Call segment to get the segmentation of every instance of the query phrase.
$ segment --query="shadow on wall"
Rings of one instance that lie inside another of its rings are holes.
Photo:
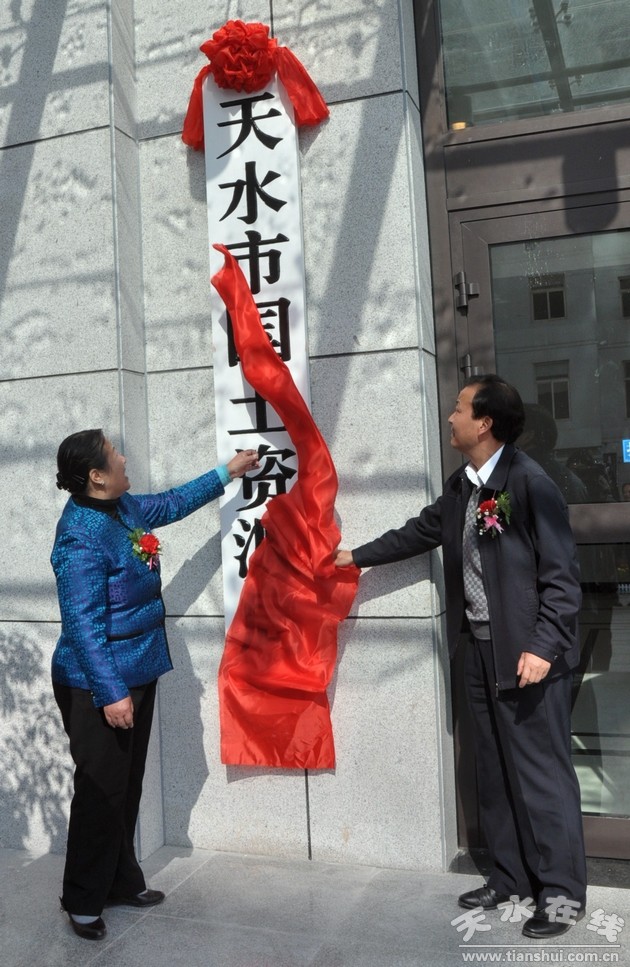
[[[28,636],[17,629],[10,632],[0,631],[0,718],[2,722],[0,733],[0,828],[3,832],[1,848],[30,848],[35,824],[40,826],[40,839],[46,837],[50,852],[64,851],[66,842],[67,812],[72,774],[66,747],[65,735],[48,679],[42,679],[42,668],[46,666],[43,650]]]
[[[174,670],[160,680],[160,711],[164,823],[166,844],[190,847],[195,845],[189,833],[193,811],[200,797],[209,773],[208,761],[204,741],[204,733],[207,728],[216,728],[215,722],[205,722],[202,706],[205,691],[217,686],[212,673],[217,661],[213,641],[204,639],[194,618],[189,621],[185,618],[167,619],[167,632],[174,666]],[[194,655],[197,650],[203,655],[207,650],[207,661],[202,661],[202,670],[195,666]],[[202,627],[206,627],[208,622],[201,617]]]
[[[10,118],[4,141],[9,146],[26,141],[23,127],[25,118],[30,119],[29,135],[34,139],[23,149],[19,168],[12,168],[10,178],[1,178],[12,162],[11,152],[0,154],[0,180],[10,187],[10,198],[4,193],[3,243],[0,247],[0,302],[6,287],[10,261],[14,252],[15,242],[26,195],[35,147],[34,136],[38,129],[49,93],[53,85],[53,69],[67,7],[67,0],[58,0],[54,5],[48,0],[36,0],[29,20],[27,41],[22,51],[22,60],[18,79],[0,99],[0,106],[5,106],[7,97],[11,97]],[[13,2],[10,7],[14,26],[24,26],[19,4]]]
[[[192,557],[186,559],[178,571],[163,588],[163,596],[166,606],[167,616],[172,618],[185,615],[192,608],[211,582],[219,568],[221,557],[221,534],[218,530],[196,551]]]
[[[169,732],[176,736],[185,737],[186,759],[186,781],[180,781],[178,770],[181,758],[181,747],[171,743],[171,734],[162,734],[163,802],[168,841],[184,846],[194,846],[188,833],[192,814],[209,773],[204,746],[204,723],[202,713],[202,699],[206,688],[213,684],[203,681],[196,672],[190,653],[195,644],[195,636],[186,627],[186,615],[212,580],[218,568],[221,557],[221,535],[218,531],[186,561],[165,587],[163,593],[167,609],[167,631],[174,669],[168,677],[173,680],[160,683],[160,696],[171,703]]]

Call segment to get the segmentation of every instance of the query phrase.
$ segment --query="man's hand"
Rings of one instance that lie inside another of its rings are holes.
[[[129,729],[133,727],[133,719],[134,711],[132,699],[128,696],[120,701],[104,706],[103,711],[107,723],[113,728]]]
[[[519,676],[519,688],[539,682],[546,677],[551,667],[551,663],[529,652],[523,652],[520,657],[517,669],[517,676]]]
[[[335,557],[335,565],[338,567],[347,567],[353,565],[354,563],[351,551],[337,549]]]

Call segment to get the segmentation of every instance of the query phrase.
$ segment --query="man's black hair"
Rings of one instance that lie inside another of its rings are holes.
[[[492,419],[491,432],[495,439],[503,443],[512,443],[519,437],[523,430],[525,419],[524,407],[518,391],[510,384],[496,374],[485,374],[468,378],[464,385],[477,387],[472,403],[473,416],[477,419],[487,416]]]

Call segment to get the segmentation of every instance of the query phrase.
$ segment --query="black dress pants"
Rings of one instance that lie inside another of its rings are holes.
[[[109,727],[101,709],[95,709],[90,691],[53,683],[54,692],[70,742],[70,751],[75,764],[74,791],[70,814],[62,900],[66,910],[73,914],[99,917],[108,898],[136,895],[146,889],[145,879],[135,855],[133,841],[142,790],[142,783],[150,734],[157,682],[129,689],[134,708],[134,728],[126,730]]]
[[[586,870],[579,786],[570,755],[570,724],[572,673],[545,679],[534,685],[496,692],[492,643],[473,639],[468,643],[465,670],[467,695],[474,723],[481,822],[493,865],[487,884],[498,893],[533,898],[541,908],[560,896],[584,906],[586,894]]]

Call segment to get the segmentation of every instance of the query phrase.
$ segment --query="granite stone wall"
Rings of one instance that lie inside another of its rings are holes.
[[[185,147],[179,136],[193,78],[205,61],[197,47],[230,17],[264,21],[302,59],[331,107],[328,123],[300,133],[309,346],[313,411],[337,464],[340,486],[337,508],[345,546],[354,546],[412,515],[440,489],[439,426],[412,0],[347,0],[342,4],[284,0],[246,2],[123,0],[85,4],[75,0],[23,0],[0,7],[0,212],[0,319],[3,333],[0,360],[0,466],[3,484],[4,554],[0,603],[0,846],[63,851],[71,772],[47,673],[59,620],[49,553],[64,498],[54,487],[55,451],[64,435],[87,426],[102,426],[125,451],[134,490],[161,489],[184,481],[215,464],[215,442],[204,169],[203,158]],[[146,857],[162,843],[429,870],[443,869],[456,850],[449,674],[442,642],[439,555],[364,573],[352,615],[340,631],[338,668],[330,690],[338,760],[335,771],[308,774],[222,767],[219,758],[216,676],[224,634],[218,512],[212,505],[164,532],[163,580],[174,671],[162,679],[138,835],[140,853]]]

